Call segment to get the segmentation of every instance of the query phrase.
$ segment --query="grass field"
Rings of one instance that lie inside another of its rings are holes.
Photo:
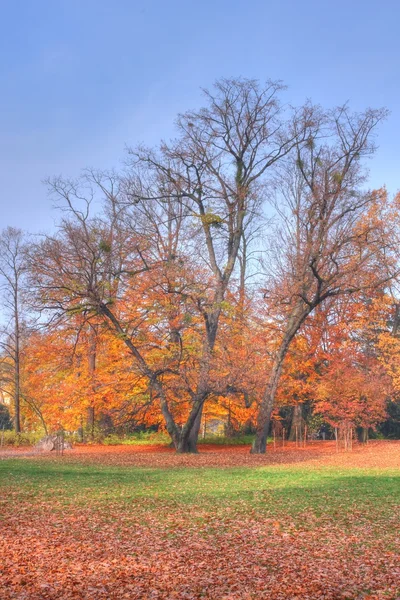
[[[247,448],[205,447],[199,456],[178,456],[168,449],[159,447],[84,447],[73,450],[61,457],[17,451],[0,453],[0,598],[5,599],[64,599],[176,598],[251,599],[256,598],[395,599],[400,597],[400,476],[400,442],[374,442],[364,448],[358,447],[351,453],[336,453],[332,443],[316,443],[305,449],[288,446],[264,457],[250,456]]]

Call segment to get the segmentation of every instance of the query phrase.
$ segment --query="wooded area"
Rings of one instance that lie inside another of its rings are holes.
[[[130,147],[120,171],[102,172],[87,168],[77,180],[56,177],[46,181],[59,218],[54,233],[43,235],[26,234],[11,227],[2,232],[0,243],[0,271],[3,290],[0,379],[2,429],[9,428],[8,411],[15,431],[74,432],[78,441],[113,432],[121,433],[150,429],[167,431],[178,453],[196,452],[198,439],[210,425],[224,426],[226,434],[255,433],[252,453],[265,453],[268,434],[283,433],[299,442],[322,431],[341,436],[348,446],[356,433],[361,441],[386,420],[385,434],[399,437],[400,348],[398,278],[399,274],[400,196],[390,197],[385,189],[368,190],[366,160],[374,154],[376,133],[387,114],[383,109],[354,113],[348,105],[328,110],[310,103],[292,109],[281,102],[282,84],[270,80],[265,86],[249,79],[222,79],[206,94],[203,108],[177,116],[176,138],[155,148]]]

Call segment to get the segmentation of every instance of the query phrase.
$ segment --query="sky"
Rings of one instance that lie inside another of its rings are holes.
[[[354,110],[383,107],[390,109],[390,118],[380,127],[377,154],[369,164],[371,188],[386,185],[391,195],[400,189],[400,38],[399,34],[400,4],[397,0],[273,0],[111,0],[0,0],[2,31],[0,38],[0,230],[9,225],[33,232],[51,231],[57,218],[43,180],[54,175],[74,177],[85,167],[104,169],[119,167],[124,159],[126,147],[142,143],[153,145],[174,135],[174,121],[177,113],[202,106],[202,88],[210,87],[220,77],[240,77],[281,80],[288,86],[283,100],[299,105],[309,98],[327,108],[348,102]]]

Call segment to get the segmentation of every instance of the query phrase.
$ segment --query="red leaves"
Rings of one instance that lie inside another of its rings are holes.
[[[379,507],[371,508],[375,515],[373,521],[366,517],[363,506],[345,506],[346,516],[327,511],[322,517],[305,506],[303,511],[293,515],[261,513],[251,509],[251,502],[240,507],[228,505],[222,510],[218,499],[215,509],[203,505],[178,503],[172,498],[144,498],[129,502],[119,501],[112,489],[108,501],[84,503],[79,496],[70,504],[62,504],[62,491],[55,489],[52,499],[24,495],[10,484],[10,492],[1,496],[0,596],[2,600],[121,600],[211,599],[218,600],[294,599],[309,600],[381,599],[392,600],[398,597],[400,572],[397,552],[396,513],[380,525]],[[178,456],[171,451],[156,451],[140,447],[81,448],[61,458],[43,455],[43,462],[50,461],[129,465],[190,467],[277,464],[282,469],[300,460],[302,469],[329,465],[342,469],[355,466],[389,468],[400,464],[400,443],[371,442],[368,447],[358,448],[351,454],[335,454],[333,445],[327,442],[296,450],[293,444],[262,457],[249,455],[248,448],[207,448],[199,456]],[[264,490],[255,492],[264,497]],[[382,533],[375,534],[382,524]]]
[[[69,600],[123,598],[139,599],[200,598],[220,599],[291,598],[337,600],[341,598],[364,598],[363,591],[371,590],[367,597],[396,599],[396,585],[399,569],[395,556],[384,550],[379,541],[359,555],[349,552],[350,537],[333,524],[310,531],[277,534],[272,523],[248,519],[226,522],[226,530],[216,528],[210,538],[200,526],[195,530],[181,523],[178,539],[172,539],[161,522],[144,523],[139,530],[128,525],[117,535],[117,528],[105,533],[102,529],[104,515],[89,513],[79,529],[71,529],[67,524],[62,532],[54,528],[52,514],[46,514],[46,522],[31,516],[33,526],[25,539],[19,538],[6,526],[3,534],[8,550],[3,552],[0,570],[2,582],[2,598],[57,599]]]

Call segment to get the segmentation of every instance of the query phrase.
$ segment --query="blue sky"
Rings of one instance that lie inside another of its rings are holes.
[[[11,225],[34,231],[51,229],[56,217],[42,181],[45,177],[62,174],[75,177],[84,166],[103,168],[117,166],[124,157],[124,147],[139,142],[153,144],[172,135],[174,118],[178,112],[201,105],[201,87],[208,87],[219,77],[241,76],[261,79],[282,79],[289,87],[284,99],[296,105],[308,98],[327,107],[348,101],[354,109],[386,106],[391,112],[390,119],[381,127],[378,141],[380,148],[370,167],[370,186],[386,184],[391,194],[400,189],[400,39],[399,35],[400,3],[396,0],[338,0],[334,2],[310,0],[201,0],[0,0],[2,31],[0,38],[0,157],[1,197],[0,228]]]

